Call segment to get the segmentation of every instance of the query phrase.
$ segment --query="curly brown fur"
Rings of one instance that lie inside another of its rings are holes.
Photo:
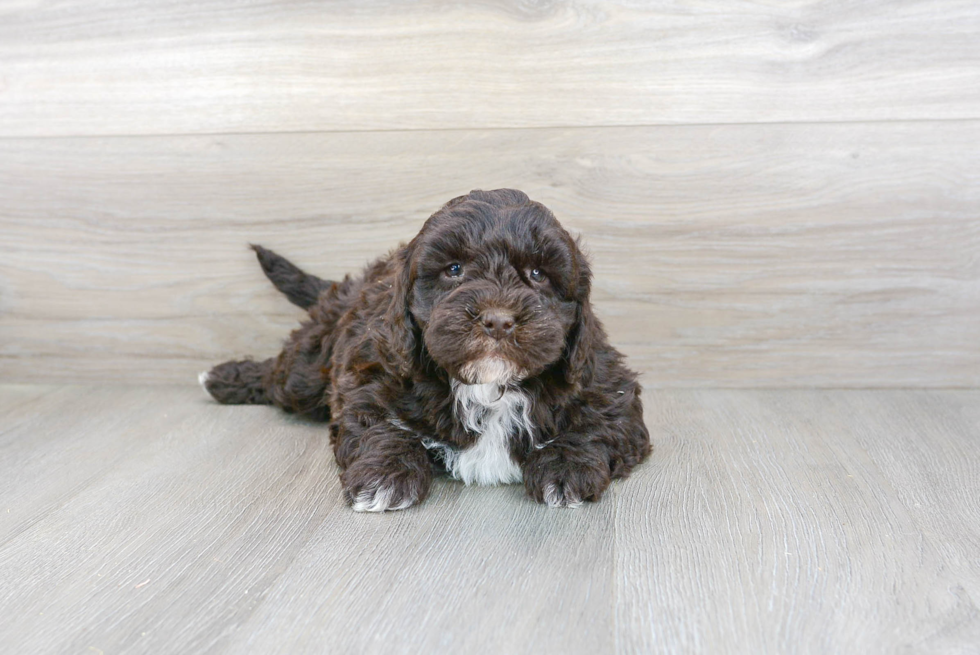
[[[294,303],[307,309],[310,318],[292,333],[278,357],[261,362],[237,361],[223,363],[201,377],[206,390],[221,403],[273,404],[287,410],[330,422],[330,434],[346,497],[356,510],[367,511],[401,509],[422,501],[428,494],[434,470],[444,470],[468,483],[487,484],[522,480],[531,499],[554,506],[573,507],[584,501],[598,501],[612,479],[626,477],[651,451],[635,374],[624,365],[622,356],[610,343],[590,304],[591,270],[577,242],[568,235],[548,209],[516,190],[474,191],[449,202],[430,217],[414,240],[368,266],[361,276],[331,283],[307,274],[272,251],[253,245],[266,276]]]

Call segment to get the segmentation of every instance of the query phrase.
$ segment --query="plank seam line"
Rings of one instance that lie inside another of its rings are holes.
[[[8,135],[0,127],[0,142],[11,141],[73,139],[111,139],[213,137],[291,135],[342,134],[376,133],[380,134],[423,133],[484,132],[526,131],[622,129],[642,128],[725,127],[780,126],[858,125],[936,124],[980,123],[979,117],[871,119],[859,119],[782,121],[670,123],[655,123],[583,125],[512,126],[425,128],[349,129],[258,131],[178,132],[169,133],[75,134]]]

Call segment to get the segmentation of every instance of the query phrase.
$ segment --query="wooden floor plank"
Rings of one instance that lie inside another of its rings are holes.
[[[830,415],[838,418],[859,415],[862,419],[856,422],[855,437],[891,484],[896,496],[914,519],[934,549],[941,553],[944,561],[959,583],[963,585],[974,599],[980,599],[980,455],[980,392],[972,390],[911,393],[879,391],[875,394],[877,402],[864,404],[845,394],[836,398],[837,406]],[[888,434],[887,440],[879,437],[882,432]]]
[[[97,479],[0,547],[0,606],[6,619],[0,626],[0,644],[24,652],[83,652],[92,648],[106,652],[205,652],[252,612],[267,587],[284,570],[310,530],[338,505],[335,473],[323,427],[291,422],[269,408],[226,408],[205,400],[199,389],[143,391],[137,400],[120,393],[115,413],[129,419],[129,425],[106,422],[104,431],[86,431],[83,437],[93,454],[103,452],[112,465]],[[30,436],[39,458],[50,457],[51,440]],[[143,443],[127,453],[122,438]],[[145,403],[163,398],[167,402],[148,409]],[[144,422],[148,414],[155,427]]]
[[[448,3],[345,0],[331,3],[238,1],[213,2],[108,0],[96,3],[6,3],[0,15],[0,136],[461,128],[962,118],[980,118],[980,12],[974,0],[831,3],[809,0],[786,3],[733,3],[722,0],[702,0],[694,4],[576,1]]]
[[[968,652],[980,639],[976,568],[979,391],[649,391],[643,400],[656,451],[629,479],[618,482],[602,502],[576,510],[550,510],[527,501],[520,487],[471,488],[440,478],[429,501],[414,509],[379,516],[355,514],[342,502],[325,429],[267,408],[218,406],[191,387],[61,387],[53,389],[0,385],[0,404],[24,412],[0,437],[0,566],[0,644],[20,652],[221,653],[448,652],[693,652],[746,653],[847,652]]]
[[[325,523],[242,631],[229,643],[228,652],[319,653],[329,650],[339,652],[376,653],[462,652],[471,653],[593,653],[612,651],[612,503],[592,506],[581,512],[555,511],[529,502],[521,487],[493,488],[462,488],[458,482],[442,480],[435,494],[424,505],[396,515],[353,515],[331,525]]]
[[[882,447],[895,447],[883,425],[859,411],[830,418],[844,394],[854,408],[873,408],[879,399],[871,392],[675,392],[650,393],[645,404],[648,424],[659,446],[658,457],[623,486],[617,497],[617,617],[620,652],[804,653],[809,652],[959,652],[980,642],[980,612],[941,552],[925,536],[855,436],[861,430]],[[943,422],[943,413],[923,411],[921,421]]]
[[[647,386],[967,386],[980,384],[980,340],[975,338],[980,278],[980,150],[961,145],[980,141],[980,121],[952,124],[931,123],[530,130],[0,141],[0,227],[6,251],[0,265],[0,378],[38,382],[85,381],[187,382],[212,363],[244,355],[271,356],[302,314],[269,286],[245,244],[253,241],[275,248],[312,272],[335,280],[412,236],[444,201],[477,187],[518,186],[551,207],[567,227],[582,236],[595,264],[594,303],[615,341],[644,373]]]
[[[0,478],[0,498],[6,513],[0,532],[0,543],[5,543],[60,506],[80,490],[100,477],[121,458],[131,455],[146,444],[139,435],[153,429],[158,418],[146,415],[154,406],[153,396],[144,390],[107,387],[61,387],[8,413],[10,428],[0,430],[0,465],[7,473]],[[177,405],[169,415],[175,421],[188,411]],[[3,396],[18,395],[5,386]]]
[[[61,389],[61,385],[53,385],[2,383],[3,391],[0,395],[0,435],[10,430],[21,421],[36,417],[38,411],[37,404],[40,399],[50,395]]]

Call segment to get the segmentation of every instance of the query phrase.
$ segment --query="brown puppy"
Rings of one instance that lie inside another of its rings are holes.
[[[418,235],[408,244],[368,266],[361,276],[330,283],[304,272],[269,250],[253,245],[266,275],[293,303],[308,310],[310,319],[292,333],[278,358],[225,362],[200,377],[205,388],[218,402],[268,404],[330,422],[330,436],[348,502],[359,512],[404,509],[426,498],[435,468],[471,484],[523,483],[532,499],[560,508],[598,500],[613,478],[625,477],[651,450],[635,374],[626,367],[590,308],[590,268],[578,245],[545,207],[516,190],[473,191],[449,202],[429,218]]]

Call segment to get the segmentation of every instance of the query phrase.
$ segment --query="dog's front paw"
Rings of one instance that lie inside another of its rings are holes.
[[[550,507],[563,507],[572,508],[580,506],[584,501],[597,502],[610,483],[610,474],[607,466],[591,457],[565,457],[559,452],[552,453],[540,452],[525,464],[524,479],[527,492],[535,501],[546,504]]]
[[[405,509],[424,500],[428,493],[431,482],[431,473],[426,476],[426,471],[397,464],[388,466],[374,465],[366,462],[356,461],[341,475],[345,495],[352,508],[360,512],[381,512]]]

